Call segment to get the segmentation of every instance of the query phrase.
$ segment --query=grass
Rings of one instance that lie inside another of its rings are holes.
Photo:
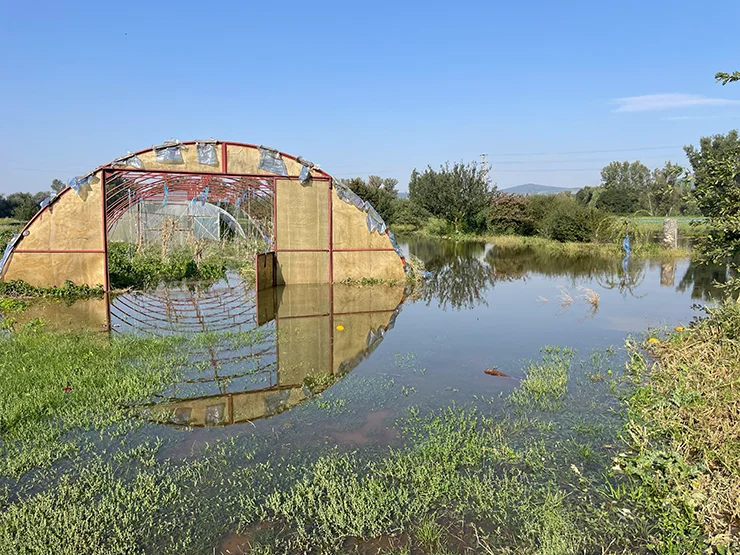
[[[45,466],[76,451],[79,445],[68,434],[74,430],[95,428],[101,429],[126,420],[128,415],[125,405],[145,399],[172,381],[177,369],[174,347],[179,341],[174,339],[121,338],[111,342],[106,335],[76,334],[57,335],[43,332],[24,331],[0,337],[0,435],[0,476],[18,476],[35,467]]]
[[[126,243],[110,243],[109,248],[109,269],[112,288],[152,288],[163,282],[179,281],[187,279],[213,281],[224,277],[227,269],[235,270],[245,279],[254,280],[254,256],[263,249],[264,243],[236,239],[220,242],[193,242],[183,246],[166,248],[155,245],[149,245],[139,250],[133,245]]]
[[[184,461],[167,458],[168,435],[130,441],[126,426],[118,439],[106,434],[97,448],[81,453],[75,434],[89,429],[108,431],[128,421],[127,405],[153,393],[177,373],[177,353],[219,341],[216,335],[196,338],[193,346],[176,339],[142,340],[24,332],[0,337],[0,469],[0,553],[205,553],[230,531],[254,537],[255,553],[343,553],[351,543],[369,546],[372,539],[386,538],[389,552],[404,553],[535,553],[551,555],[574,553],[704,553],[709,543],[730,549],[737,512],[738,384],[740,315],[737,305],[727,305],[707,319],[663,342],[651,343],[649,355],[634,350],[630,359],[631,380],[611,375],[611,350],[574,365],[575,352],[566,348],[544,347],[541,359],[524,368],[525,377],[503,404],[498,398],[481,398],[477,405],[453,406],[430,412],[412,408],[400,422],[401,446],[366,451],[331,448],[308,451],[275,441],[277,436],[236,436],[203,445],[198,455]],[[628,420],[621,421],[618,401],[608,392],[635,379],[639,385],[628,394]],[[584,381],[595,371],[602,377],[582,390],[568,386],[578,368]],[[305,403],[319,409],[329,399],[321,395]],[[396,367],[410,363],[397,357]]]
[[[574,354],[573,350],[567,348],[563,349],[556,347],[545,347],[543,350],[545,354],[542,362],[530,365],[525,371],[526,376],[518,389],[514,391],[510,397],[511,402],[521,408],[530,408],[534,407],[540,410],[556,410],[562,407],[567,391],[568,376]]]
[[[648,353],[634,350],[630,369],[640,385],[629,399],[630,421],[627,431],[632,450],[619,461],[625,472],[641,481],[654,497],[666,526],[685,536],[699,536],[698,525],[710,544],[724,548],[726,553],[734,553],[740,546],[740,307],[735,300],[709,311],[709,315],[686,330],[674,333],[664,341],[650,340]]]
[[[13,305],[12,300],[42,298],[72,301],[93,296],[101,296],[105,294],[102,285],[91,287],[87,285],[77,285],[70,281],[66,281],[63,286],[39,287],[33,286],[21,280],[15,280],[6,282],[0,282],[0,299],[5,300],[5,309]],[[21,305],[16,302],[14,306],[13,310],[19,310]]]

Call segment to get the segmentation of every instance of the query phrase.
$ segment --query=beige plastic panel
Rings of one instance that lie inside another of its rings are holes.
[[[66,280],[70,280],[79,285],[84,284],[92,286],[105,285],[105,255],[101,253],[24,253],[16,252],[12,255],[7,271],[4,275],[4,281],[21,280],[35,286],[59,286],[64,284]]]
[[[108,330],[108,300],[106,296],[79,300],[71,304],[53,301],[32,303],[25,311],[13,316],[19,325],[40,318],[44,323],[45,329],[52,332],[83,331],[101,332]]]
[[[183,159],[183,163],[165,163],[157,162],[154,150],[146,151],[138,156],[146,170],[187,171],[192,172],[215,173],[220,173],[222,169],[221,164],[222,145],[218,144],[214,145],[216,153],[217,165],[207,165],[198,163],[197,158],[197,150],[196,145],[181,145],[180,150]]]
[[[277,252],[277,284],[282,285],[305,284],[317,284],[329,282],[329,252]]]
[[[333,322],[335,327],[333,343],[334,354],[333,371],[336,373],[343,362],[350,360],[362,353],[367,347],[367,338],[370,330],[376,331],[380,327],[384,328],[388,325],[392,312],[376,312],[367,314],[339,315],[335,316]],[[342,331],[336,330],[336,326],[342,325],[344,329]]]
[[[278,384],[282,386],[287,385],[299,385],[309,376],[314,376],[331,372],[331,322],[329,315],[299,318],[280,318],[277,323],[277,349],[278,371]]]
[[[404,298],[404,284],[389,285],[358,286],[335,284],[333,293],[334,305],[334,314],[357,312],[394,311]]]
[[[328,181],[312,181],[306,186],[295,180],[278,179],[276,183],[277,243],[277,250],[290,249],[329,249],[329,214]],[[280,262],[280,253],[277,258]]]
[[[393,281],[405,279],[402,261],[395,251],[361,251],[357,252],[333,252],[333,276],[335,282],[340,282],[348,278],[352,279],[373,278]]]
[[[254,420],[264,417],[273,415],[298,404],[307,398],[300,388],[253,392],[248,392],[241,394],[234,394],[232,398],[233,404],[233,422],[242,422]]]
[[[369,231],[366,224],[366,214],[355,206],[345,202],[337,196],[336,190],[332,190],[333,230],[333,249],[342,249],[392,248],[389,237],[385,234]]]
[[[326,284],[303,284],[301,285],[291,285],[277,288],[277,302],[278,306],[277,313],[277,318],[305,317],[306,316],[329,315],[331,308],[330,294],[331,295],[330,285]]]
[[[88,250],[104,249],[102,211],[101,184],[98,173],[90,184],[83,187],[79,196],[72,190],[67,190],[38,216],[28,229],[28,235],[23,237],[15,249],[23,250],[67,250],[71,249]]]
[[[258,167],[260,155],[258,148],[247,147],[227,144],[227,173],[231,173],[261,175],[269,175],[269,172],[262,170]],[[302,165],[296,161],[287,157],[283,157],[288,175],[295,177],[299,175]],[[311,172],[314,177],[318,174],[315,172]]]

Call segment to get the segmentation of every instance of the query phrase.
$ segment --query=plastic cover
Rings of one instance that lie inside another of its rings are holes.
[[[13,234],[5,249],[2,259],[0,261],[0,275],[1,275],[5,265],[12,252],[20,239],[21,235],[19,234]]]
[[[380,235],[386,232],[387,228],[385,223],[381,217],[369,203],[366,203],[366,209],[367,213],[366,222],[368,228],[371,233],[377,231]]]
[[[366,346],[371,349],[375,344],[383,339],[385,334],[385,330],[382,326],[377,329],[377,331],[373,331],[371,327],[366,338]]]
[[[114,162],[114,165],[120,166],[118,165],[133,167],[139,169],[143,169],[143,164],[137,155],[132,155],[126,158],[122,158]]]
[[[173,146],[169,146],[162,148],[155,148],[156,161],[160,163],[179,164],[184,162],[179,144]]]
[[[261,146],[259,147],[260,157],[258,168],[277,175],[286,176],[288,175],[286,166],[281,154],[275,150]]]
[[[80,190],[82,186],[88,184],[92,178],[92,174],[81,177],[74,177],[70,180],[68,184],[75,192],[75,193],[79,195]]]
[[[310,182],[311,178],[310,169],[307,165],[303,165],[300,171],[299,176],[299,180],[301,184],[306,185]]]
[[[163,197],[162,206],[166,206],[168,200],[169,194],[169,190],[167,184],[164,184],[164,190]]]
[[[337,186],[337,194],[340,199],[347,203],[355,205],[358,208],[364,211],[365,209],[365,202],[356,194],[348,188],[344,186]]]
[[[215,145],[211,143],[197,143],[196,146],[197,155],[197,159],[198,163],[205,165],[217,165],[217,161]]]
[[[393,232],[392,231],[388,231],[388,235],[393,248],[394,248],[395,252],[402,258],[406,257],[405,256],[403,252],[400,248]]]

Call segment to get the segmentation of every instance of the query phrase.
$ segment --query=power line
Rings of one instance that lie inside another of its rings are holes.
[[[608,153],[617,152],[629,152],[655,150],[663,150],[679,148],[683,148],[683,145],[676,145],[674,146],[644,147],[636,148],[619,149],[597,150],[586,150],[576,151],[554,152],[528,153],[500,153],[492,156],[532,156],[555,155],[586,154]]]

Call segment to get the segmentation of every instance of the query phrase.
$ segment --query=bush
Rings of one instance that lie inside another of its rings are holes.
[[[451,234],[454,230],[454,226],[449,222],[443,218],[435,217],[434,216],[427,219],[423,226],[422,231],[429,235],[435,235],[442,236]]]
[[[429,212],[409,199],[397,198],[393,204],[393,213],[392,222],[397,225],[404,226],[411,226],[416,229],[421,228],[426,221],[430,216]]]
[[[492,198],[491,205],[486,212],[486,226],[489,231],[498,234],[512,234],[528,236],[535,234],[536,230],[535,222],[529,209],[530,197],[500,192],[495,192]]]
[[[114,288],[125,288],[130,287],[145,288],[154,287],[163,281],[180,281],[186,279],[200,279],[213,280],[225,276],[225,266],[217,260],[207,260],[197,264],[191,251],[185,248],[178,250],[164,258],[154,250],[146,250],[142,253],[133,254],[131,245],[124,243],[110,243],[109,248],[109,258],[108,262],[111,284]]]
[[[569,195],[556,195],[531,197],[529,201],[529,213],[532,221],[537,222],[537,231],[539,235],[562,242],[587,242],[594,239],[597,231],[608,215],[599,210],[583,206]]]

